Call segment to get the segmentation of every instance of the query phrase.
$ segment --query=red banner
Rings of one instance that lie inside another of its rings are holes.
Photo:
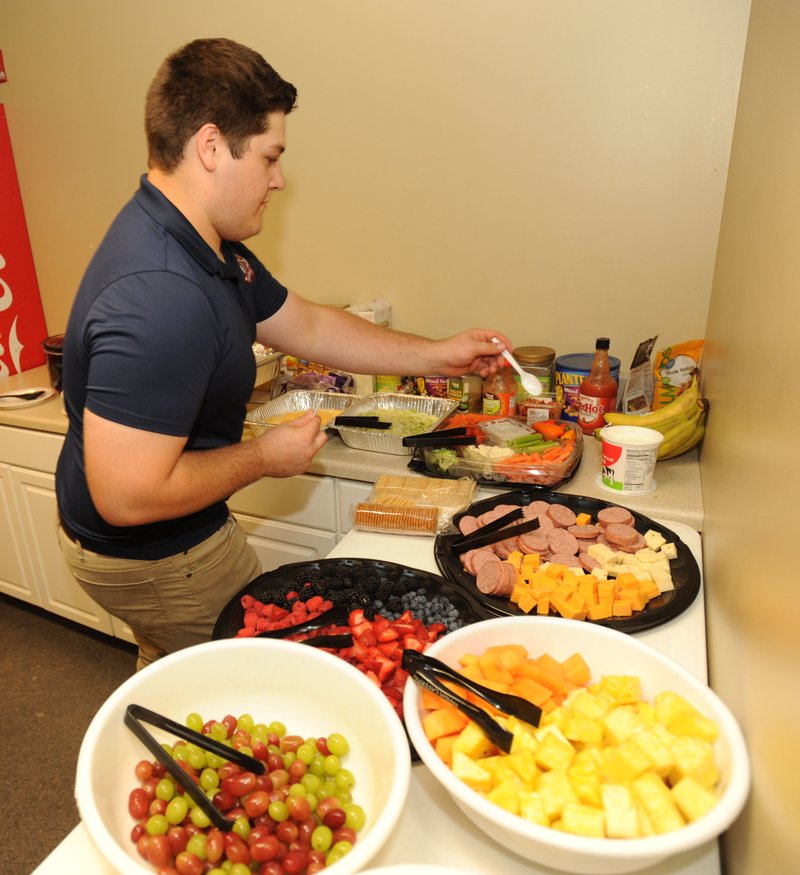
[[[48,334],[40,297],[15,167],[4,107],[0,103],[0,378],[42,365],[46,359],[41,343]]]

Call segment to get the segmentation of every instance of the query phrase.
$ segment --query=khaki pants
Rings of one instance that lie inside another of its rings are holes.
[[[210,640],[217,617],[229,600],[250,581],[261,573],[260,561],[241,528],[230,516],[226,523],[213,535],[193,548],[176,555],[157,560],[138,560],[105,556],[85,549],[67,536],[62,527],[58,525],[58,536],[62,552],[79,585],[98,605],[130,626],[139,647],[137,670],[166,654]]]

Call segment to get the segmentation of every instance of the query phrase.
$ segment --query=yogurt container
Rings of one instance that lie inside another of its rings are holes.
[[[600,432],[602,443],[602,469],[596,480],[602,488],[620,494],[644,495],[655,491],[657,485],[653,477],[659,447],[665,436],[653,429],[637,426],[618,425],[604,427]]]

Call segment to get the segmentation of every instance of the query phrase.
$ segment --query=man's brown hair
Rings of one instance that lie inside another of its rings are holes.
[[[288,114],[295,106],[297,91],[292,84],[282,79],[258,52],[229,39],[218,38],[193,40],[168,56],[157,72],[148,90],[145,106],[145,127],[148,145],[148,166],[172,173],[181,161],[187,141],[206,123],[214,123],[226,138],[234,158],[242,157],[250,137],[266,132],[268,125],[267,113],[279,111]]]

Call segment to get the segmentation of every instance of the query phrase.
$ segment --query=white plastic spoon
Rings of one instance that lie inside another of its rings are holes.
[[[529,395],[534,396],[539,396],[543,390],[540,382],[536,377],[525,372],[513,356],[508,350],[503,350],[502,355],[517,372],[520,376],[522,386]],[[492,338],[492,342],[499,343],[498,338]]]

